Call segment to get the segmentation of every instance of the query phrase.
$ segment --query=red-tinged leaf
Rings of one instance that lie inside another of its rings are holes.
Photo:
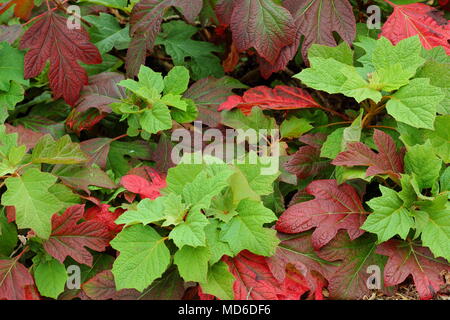
[[[27,299],[27,287],[33,285],[34,283],[33,279],[28,270],[25,266],[18,262],[18,257],[13,259],[4,259],[0,260],[0,300],[6,299],[7,300],[23,300]]]
[[[157,145],[155,150],[151,156],[151,160],[155,162],[155,170],[164,174],[166,174],[170,168],[174,167],[175,165],[172,160],[171,153],[172,155],[173,145],[171,139],[166,134],[161,134]]]
[[[92,266],[93,258],[91,254],[87,251],[85,247],[100,252],[104,251],[111,239],[108,230],[102,223],[89,221],[78,223],[83,217],[84,211],[84,205],[75,205],[70,207],[61,215],[55,214],[52,218],[52,232],[50,238],[42,244],[47,253],[63,263],[66,257],[69,256],[79,263]]]
[[[153,200],[160,196],[160,190],[166,187],[167,185],[165,177],[161,175],[150,167],[141,167],[143,171],[141,174],[145,176],[145,178],[139,175],[133,174],[129,174],[122,177],[121,183],[127,190],[136,194],[139,194],[142,199],[148,198]]]
[[[42,300],[42,299],[36,286],[35,284],[31,285],[25,286],[25,300]]]
[[[302,45],[302,54],[305,61],[307,60],[307,52],[312,44],[320,44],[330,46],[336,46],[336,41],[332,32],[337,32],[343,40],[350,44],[352,43],[356,35],[356,21],[354,16],[352,7],[348,0],[287,0],[283,2],[283,6],[288,9],[294,19],[294,29],[295,33],[293,37],[294,40],[292,44],[283,48],[277,61],[273,64],[260,58],[260,70],[263,77],[267,78],[273,73],[284,69],[287,65],[289,61],[293,59],[297,52],[302,36],[306,37]]]
[[[386,286],[393,286],[402,283],[410,275],[412,275],[417,291],[421,299],[432,299],[435,295],[445,283],[442,271],[450,272],[450,264],[443,259],[434,257],[428,248],[422,247],[410,242],[395,240],[391,240],[378,246],[376,253],[390,257],[384,269],[384,280]]]
[[[67,185],[72,187],[76,189],[82,190],[89,194],[90,194],[89,186],[96,186],[109,189],[114,189],[116,186],[109,176],[102,170],[98,168],[92,167],[86,167],[75,165],[56,165],[52,171],[53,174],[57,176]]]
[[[316,227],[312,235],[312,243],[314,248],[318,249],[322,247],[334,238],[339,230],[346,229],[351,239],[356,239],[365,232],[359,228],[364,222],[366,213],[362,205],[361,200],[357,192],[352,186],[345,184],[338,185],[336,180],[316,180],[309,184],[305,190],[316,198],[309,201],[298,203],[288,208],[281,216],[276,224],[276,229],[281,232],[290,234],[295,233],[299,233]]]
[[[376,237],[371,234],[367,234],[355,240],[351,240],[345,232],[340,231],[334,239],[320,250],[316,254],[321,258],[333,262],[339,265],[335,272],[327,274],[326,277],[329,283],[328,288],[331,299],[361,299],[365,296],[369,297],[371,292],[367,284],[368,278],[372,273],[368,271],[368,267],[373,265],[379,267],[382,272],[387,258],[380,255],[375,252],[377,245]],[[381,282],[379,287],[384,288]]]
[[[318,108],[320,106],[311,96],[307,91],[300,88],[278,85],[274,89],[264,86],[257,86],[246,91],[242,97],[235,95],[229,96],[227,100],[219,106],[219,111],[237,108],[241,109],[245,114],[249,114],[254,106],[258,106],[263,109],[281,110],[285,110],[305,108]]]
[[[95,300],[105,300],[109,299],[118,300],[180,300],[185,292],[184,283],[175,268],[172,268],[165,273],[161,278],[156,280],[147,288],[142,293],[132,289],[125,289],[117,291],[115,284],[114,277],[111,271],[107,270],[99,273],[91,279],[82,285],[82,289],[88,298]]]
[[[371,176],[381,174],[387,174],[391,176],[395,179],[400,179],[403,168],[403,162],[404,150],[397,151],[395,143],[391,136],[379,130],[375,130],[373,138],[375,143],[378,148],[378,153],[376,153],[367,146],[360,142],[347,143],[347,150],[338,154],[336,158],[332,162],[333,165],[349,166],[367,166],[369,167],[366,172],[366,176]]]
[[[110,113],[111,109],[108,105],[112,103],[120,101],[122,99],[126,98],[125,88],[117,85],[120,81],[125,79],[124,75],[112,72],[105,72],[89,77],[89,85],[84,86],[79,99],[76,105],[76,110],[79,112],[84,112],[91,108],[96,108],[99,112]]]
[[[105,169],[107,164],[107,159],[110,148],[110,143],[114,140],[109,138],[95,138],[93,139],[86,140],[80,143],[80,147],[83,152],[89,156],[89,160],[86,165],[90,166],[94,163],[103,169]]]
[[[285,168],[288,172],[296,175],[300,179],[304,179],[316,175],[328,166],[330,162],[328,160],[320,158],[320,149],[310,146],[303,146],[298,149],[298,151],[289,158],[288,162],[284,164]]]
[[[222,65],[226,73],[229,73],[234,71],[236,67],[239,62],[240,58],[239,52],[234,44],[232,42],[230,49],[230,51],[227,57],[223,62]]]
[[[337,271],[337,264],[332,262],[327,261],[319,257],[312,246],[311,239],[311,232],[294,235],[277,234],[281,240],[274,256],[266,259],[270,270],[278,281],[283,282],[285,279],[289,270],[293,268],[302,274],[306,280],[311,291],[310,295],[313,294],[316,299],[322,297],[322,288],[326,285],[326,280],[322,277],[329,278]]]
[[[434,47],[443,46],[447,53],[450,54],[450,46],[449,42],[450,36],[450,25],[448,21],[441,12],[430,6],[421,3],[417,3],[405,5],[397,5],[389,1],[386,1],[395,9],[385,23],[382,28],[381,36],[388,38],[394,45],[403,39],[418,35],[424,48],[429,50]]]
[[[275,63],[280,54],[280,50],[284,47],[292,44],[295,34],[294,26],[292,17],[288,10],[270,0],[235,0],[232,14],[230,24],[233,36],[233,41],[239,51],[244,51],[253,47],[258,53],[262,57],[270,63]]]
[[[212,77],[207,77],[196,82],[185,92],[184,97],[193,100],[199,110],[199,119],[209,126],[211,127],[215,127],[219,125],[221,121],[221,116],[217,109],[219,105],[226,101],[228,97],[233,96],[233,89],[244,89],[248,87],[238,81],[230,77],[223,77],[219,79]]]
[[[327,135],[319,132],[320,133],[309,134],[305,134],[300,137],[299,140],[300,141],[305,144],[316,148],[321,148],[323,144],[326,140],[327,139]]]
[[[90,130],[107,115],[104,113],[99,113],[99,111],[95,109],[90,109],[82,113],[77,111],[77,109],[73,109],[67,118],[66,123],[67,127],[79,136],[83,130]]]
[[[95,300],[133,300],[137,298],[140,294],[137,290],[129,289],[125,289],[117,291],[114,280],[114,276],[110,270],[106,270],[99,273],[89,280],[83,284],[81,287],[83,291],[90,299]]]
[[[270,270],[265,257],[259,256],[247,251],[242,251],[239,255],[234,258],[225,257],[224,261],[228,264],[230,271],[236,279],[233,285],[234,295],[234,300],[298,300],[309,288],[306,281],[302,276],[289,271],[287,276],[281,282],[276,279]]]
[[[235,1],[231,0],[218,0],[216,5],[215,8],[215,13],[221,24],[221,27],[227,26],[231,24],[231,19],[233,12]]]
[[[0,26],[0,42],[6,41],[10,44],[12,44],[20,37],[23,30],[22,25],[18,24],[9,26],[1,25]]]
[[[30,18],[31,12],[34,6],[34,0],[12,0],[7,3],[6,6],[1,6],[0,9],[0,14],[4,13],[7,10],[12,6],[15,5],[14,10],[14,15],[24,20],[28,20]]]
[[[106,228],[110,234],[110,238],[113,238],[122,230],[123,226],[115,224],[115,220],[126,210],[119,208],[112,212],[108,209],[112,206],[106,204],[102,204],[99,206],[95,206],[90,208],[85,211],[84,216],[84,220],[89,221],[98,222]]]
[[[130,33],[132,40],[129,46],[126,59],[126,65],[127,75],[130,77],[137,75],[141,65],[145,63],[145,59],[148,52],[152,51],[155,40],[160,30],[164,14],[171,7],[175,7],[179,9],[183,15],[189,22],[193,22],[202,9],[203,0],[142,0],[134,6],[131,14],[130,23],[131,24]]]
[[[198,286],[198,290],[197,293],[201,301],[202,300],[214,300],[219,299],[213,295],[204,293],[201,288],[201,286]]]
[[[33,148],[41,137],[45,135],[44,133],[34,131],[30,129],[28,129],[21,125],[19,125],[15,127],[9,124],[5,124],[6,128],[6,131],[8,134],[13,133],[17,133],[18,135],[18,145],[26,145],[28,151]]]
[[[101,56],[96,46],[89,42],[89,35],[83,28],[70,30],[67,26],[67,19],[54,13],[49,11],[26,31],[22,38],[20,45],[21,49],[30,49],[25,56],[24,75],[26,79],[32,78],[38,76],[44,68],[48,60],[50,61],[50,67],[48,75],[51,88],[55,99],[62,97],[69,105],[74,106],[79,97],[80,92],[84,85],[88,83],[88,79],[86,71],[79,65],[78,61],[88,64],[98,64],[102,62]]]
[[[14,206],[6,206],[5,208],[7,220],[8,220],[8,223],[14,222],[16,218],[16,211]]]

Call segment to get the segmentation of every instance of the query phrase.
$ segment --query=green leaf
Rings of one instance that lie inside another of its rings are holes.
[[[79,0],[79,2],[86,2],[94,4],[101,5],[112,8],[121,9],[123,9],[127,7],[128,0]]]
[[[4,108],[7,110],[13,110],[14,106],[18,103],[22,101],[24,98],[24,88],[19,84],[13,81],[12,80],[9,90],[5,92],[4,91],[0,91],[0,108]],[[4,119],[3,121],[0,117],[0,123],[3,123]]]
[[[182,99],[183,103],[187,104],[186,105],[186,110],[184,111],[179,109],[171,109],[171,115],[173,119],[179,123],[188,123],[192,122],[196,120],[199,114],[199,112],[196,105],[193,100],[187,99]]]
[[[267,130],[271,130],[277,128],[276,122],[274,118],[264,115],[263,111],[258,107],[253,107],[251,111],[250,115],[244,115],[240,109],[229,111],[222,111],[222,124],[223,124],[232,128],[246,130],[251,129],[259,131],[260,129]]]
[[[184,67],[180,66],[176,66],[172,68],[164,79],[164,95],[169,94],[169,93],[177,95],[183,94],[187,90],[189,83],[189,71]]]
[[[167,201],[167,197],[159,197],[154,200],[146,199],[142,199],[137,206],[136,210],[128,210],[121,215],[115,222],[117,224],[123,224],[126,226],[137,224],[141,224],[145,225],[151,223],[160,221],[164,219],[164,206]]]
[[[2,195],[1,202],[3,206],[14,206],[16,210],[16,223],[20,229],[32,228],[38,236],[44,239],[48,239],[51,232],[51,216],[63,208],[63,206],[53,194],[49,192],[49,188],[55,184],[57,178],[49,173],[40,172],[38,169],[33,168],[28,170],[20,177],[11,177],[5,180],[7,191]]]
[[[102,54],[111,51],[114,47],[118,50],[122,50],[128,48],[131,39],[129,36],[129,27],[121,28],[121,27],[117,19],[112,15],[101,12],[98,16],[94,16],[88,15],[83,18],[92,25],[89,29],[91,40],[97,47]]]
[[[169,129],[172,127],[172,120],[170,112],[168,108],[163,102],[158,102],[153,105],[151,109],[147,109],[144,111],[139,119],[140,124],[145,131],[151,134],[157,133],[157,132]]]
[[[417,145],[410,147],[408,151],[405,156],[405,169],[406,173],[410,174],[414,174],[418,183],[419,188],[422,189],[431,188],[435,184],[439,177],[440,169],[441,171],[442,162],[434,153],[431,143],[428,140],[425,144],[421,145]]]
[[[209,207],[211,202],[212,198],[220,193],[224,188],[228,186],[228,181],[229,177],[233,174],[233,170],[225,166],[223,171],[213,173],[213,175],[209,176],[207,171],[203,171],[195,177],[195,179],[190,183],[186,185],[183,189],[182,195],[185,203],[192,205],[193,208],[198,209],[205,209]]]
[[[220,262],[209,268],[206,282],[201,282],[200,285],[204,293],[210,294],[215,296],[222,300],[233,300],[234,297],[233,286],[235,279],[228,269],[227,263]]]
[[[49,297],[55,299],[64,291],[65,285],[68,277],[66,269],[64,265],[57,260],[53,258],[39,262],[35,267],[34,272],[34,276],[39,293],[43,296]]]
[[[401,72],[405,74],[405,79],[409,79],[415,75],[418,68],[424,64],[425,60],[421,56],[422,46],[418,36],[407,38],[399,42],[394,46],[387,38],[381,37],[377,42],[372,55],[372,61],[376,71],[387,70],[398,64],[403,71]]]
[[[443,61],[437,61],[433,59],[429,59],[418,72],[416,76],[418,78],[430,78],[430,84],[436,87],[440,88],[445,96],[444,100],[437,106],[437,112],[446,115],[450,114],[450,62],[447,55],[443,52],[446,59]]]
[[[326,59],[331,58],[344,64],[352,66],[353,64],[353,52],[347,42],[343,41],[338,46],[334,47],[326,46],[327,45],[314,44],[309,48],[308,53],[308,58],[321,58]]]
[[[224,255],[233,256],[233,253],[227,243],[220,240],[220,236],[219,221],[215,219],[209,219],[210,223],[205,227],[206,241],[208,249],[209,248],[211,256],[210,259],[210,264],[212,265],[216,263],[221,260]]]
[[[342,150],[342,146],[343,136],[345,128],[338,128],[329,135],[323,145],[322,144],[321,152],[320,156],[326,158],[334,159]]]
[[[221,49],[211,43],[191,39],[193,35],[197,33],[198,29],[179,20],[169,22],[165,23],[162,27],[163,31],[156,40],[155,45],[164,45],[167,54],[171,56],[175,65],[178,66],[184,65],[189,66],[192,71],[192,79],[197,80],[212,75],[218,78],[222,77],[224,74],[219,58],[212,53],[221,51]],[[186,61],[186,58],[191,59]]]
[[[205,246],[206,242],[206,238],[204,229],[208,222],[207,218],[199,211],[190,211],[188,214],[186,219],[172,230],[169,235],[169,239],[172,239],[176,245],[180,249],[186,245],[194,247]]]
[[[417,231],[421,233],[421,238],[423,245],[428,246],[436,257],[443,257],[449,261],[450,261],[450,206],[446,195],[443,195],[432,203],[429,207],[421,207],[421,211],[416,211]]]
[[[0,42],[0,90],[3,91],[9,92],[12,80],[19,84],[28,85],[29,81],[24,79],[24,52],[17,49],[13,47],[7,42]]]
[[[159,93],[163,92],[164,88],[164,81],[162,76],[161,73],[153,71],[152,69],[143,65],[142,65],[138,74],[139,82],[139,84],[145,88],[155,90],[155,92]]]
[[[9,223],[4,213],[4,209],[0,209],[0,257],[8,257],[13,251],[17,244],[18,240],[18,236],[17,229],[14,223]]]
[[[367,231],[377,234],[379,243],[386,241],[398,234],[403,239],[405,240],[410,230],[414,225],[414,221],[410,215],[408,209],[404,207],[404,203],[395,191],[385,187],[379,186],[383,196],[372,199],[367,203],[373,211],[369,216],[361,228]]]
[[[431,85],[429,79],[418,78],[411,80],[409,84],[399,89],[388,102],[386,106],[388,113],[393,116],[396,120],[410,125],[419,128],[433,129],[436,115],[436,106],[443,100],[444,96],[439,88]]]
[[[174,254],[174,262],[178,267],[179,272],[182,278],[186,281],[203,282],[207,282],[208,266],[208,262],[210,258],[210,253],[208,247],[196,247],[184,246]]]
[[[41,138],[34,148],[32,155],[32,162],[35,163],[62,164],[76,164],[88,161],[88,158],[80,148],[80,145],[77,143],[73,143],[69,135],[64,135],[60,140],[55,141],[49,133]]]
[[[433,149],[436,154],[446,163],[450,163],[450,114],[445,116],[440,116],[436,117],[435,122],[435,130],[426,130],[423,135],[430,140]]]
[[[111,246],[120,252],[120,254],[114,263],[112,271],[114,275],[117,290],[128,288],[132,288],[141,292],[151,284],[151,283],[162,275],[169,265],[170,261],[170,253],[164,242],[164,239],[152,228],[148,226],[139,225],[135,225],[124,229],[115,239],[111,241]]]
[[[383,68],[378,70],[370,75],[369,74],[369,79],[370,87],[376,90],[382,91],[391,92],[400,88],[408,84],[409,83],[410,73],[403,68],[401,64],[397,63],[398,64],[393,65],[388,68]]]
[[[222,225],[221,240],[228,242],[233,253],[237,254],[243,250],[248,250],[258,255],[269,256],[273,254],[279,242],[275,230],[264,228],[263,224],[275,221],[277,218],[271,210],[264,207],[260,202],[244,199],[239,204],[236,210],[238,213],[230,222]]]
[[[284,138],[297,138],[314,128],[311,125],[311,120],[303,118],[291,117],[291,118],[284,120],[280,127],[281,135]]]

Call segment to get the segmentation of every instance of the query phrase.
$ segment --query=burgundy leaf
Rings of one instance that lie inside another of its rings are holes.
[[[364,222],[366,213],[361,203],[361,199],[355,189],[351,186],[347,184],[338,185],[336,180],[317,180],[310,183],[306,189],[306,192],[314,196],[316,199],[296,204],[288,208],[280,217],[276,225],[276,229],[281,232],[288,233],[297,233],[316,228],[312,235],[312,241],[314,248],[319,249],[333,239],[340,229],[346,229],[351,239],[356,239],[365,232],[359,228]]]
[[[79,97],[80,92],[84,85],[88,83],[88,79],[86,71],[79,65],[78,61],[88,64],[98,64],[102,62],[101,56],[96,46],[89,42],[89,35],[83,28],[77,29],[68,29],[67,19],[56,14],[52,11],[49,11],[26,31],[22,38],[20,45],[20,49],[30,49],[25,56],[24,75],[26,79],[32,78],[37,76],[41,73],[45,66],[47,61],[50,60],[50,67],[48,75],[52,91],[55,99],[62,97],[69,105],[74,106]]]
[[[142,0],[134,6],[131,14],[130,23],[131,24],[130,33],[132,40],[129,46],[126,59],[126,65],[127,75],[130,77],[137,75],[141,65],[145,63],[147,52],[152,50],[154,45],[155,40],[160,30],[164,14],[171,7],[175,7],[181,10],[182,15],[190,22],[193,22],[202,9],[203,0]]]
[[[443,271],[450,272],[450,264],[441,258],[435,258],[428,248],[418,246],[412,243],[396,240],[391,240],[378,246],[376,253],[390,257],[384,269],[384,275],[385,285],[390,286],[396,285],[402,283],[410,275],[412,275],[416,288],[421,299],[432,299],[435,295],[445,283],[442,273]]]
[[[84,211],[84,205],[75,205],[70,207],[60,216],[56,213],[52,218],[52,232],[50,238],[43,244],[45,251],[58,260],[63,263],[66,257],[69,256],[79,263],[92,266],[93,258],[91,254],[87,251],[85,247],[101,252],[107,247],[110,239],[110,235],[107,229],[102,223],[89,221],[78,223],[83,217]]]
[[[366,172],[366,176],[371,176],[379,174],[388,174],[395,179],[400,179],[403,168],[403,162],[404,150],[397,151],[397,150],[394,140],[387,134],[379,130],[375,130],[373,138],[379,152],[377,154],[361,142],[353,142],[347,144],[347,150],[338,154],[336,158],[332,162],[333,165],[349,166],[367,166],[369,167]]]
[[[4,299],[9,300],[25,300],[30,295],[27,295],[27,287],[33,285],[34,281],[27,268],[19,262],[17,257],[13,259],[0,259],[0,300]]]

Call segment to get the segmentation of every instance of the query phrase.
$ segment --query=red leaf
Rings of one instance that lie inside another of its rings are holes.
[[[366,176],[371,176],[381,174],[388,174],[395,179],[400,179],[403,171],[403,160],[404,150],[398,151],[397,150],[395,143],[391,136],[379,130],[375,130],[373,138],[379,152],[377,154],[361,142],[353,142],[347,144],[347,150],[338,154],[336,158],[332,162],[333,165],[349,166],[367,166],[369,167],[366,172]]]
[[[107,229],[102,223],[91,221],[82,222],[78,224],[78,221],[83,218],[84,209],[84,205],[75,205],[68,208],[61,216],[57,214],[53,215],[52,220],[52,233],[50,237],[43,245],[45,250],[56,259],[63,263],[66,257],[71,256],[75,261],[92,267],[93,257],[85,248],[86,247],[99,252],[104,251],[108,244],[110,239],[110,235]]]
[[[283,282],[279,282],[273,275],[270,270],[264,257],[256,255],[248,251],[242,251],[239,255],[234,258],[225,257],[225,261],[229,266],[230,271],[236,279],[233,286],[235,296],[235,300],[298,300],[308,289],[306,282],[302,277],[292,274],[285,278]]]
[[[55,99],[62,97],[69,105],[74,106],[79,97],[80,92],[84,85],[88,83],[88,78],[85,70],[79,65],[78,60],[88,64],[98,64],[102,62],[102,58],[96,46],[89,42],[89,34],[83,29],[74,29],[70,30],[67,26],[67,19],[49,11],[30,28],[25,33],[22,38],[20,45],[20,49],[30,49],[25,56],[24,68],[25,70],[24,75],[26,79],[32,78],[38,76],[45,67],[47,60],[50,60],[50,67],[48,75],[51,88]]]
[[[435,258],[428,248],[421,247],[414,244],[398,240],[391,240],[378,246],[376,252],[389,257],[389,259],[384,270],[384,275],[385,285],[390,286],[396,285],[402,283],[410,275],[412,275],[417,291],[421,299],[431,299],[440,290],[440,286],[445,284],[442,271],[450,272],[450,265],[443,258]]]
[[[244,51],[254,46],[259,55],[270,63],[275,63],[280,54],[281,49],[293,43],[295,31],[292,17],[288,10],[276,4],[271,0],[235,0],[233,3],[233,9],[231,17],[230,24],[233,36],[233,41],[239,51]]]
[[[288,208],[281,216],[276,224],[276,229],[281,232],[292,234],[302,232],[316,227],[312,235],[312,241],[314,248],[319,249],[335,237],[337,233],[340,229],[345,229],[352,240],[357,238],[365,232],[359,228],[364,222],[366,213],[361,203],[361,200],[356,191],[353,187],[347,184],[338,185],[336,180],[316,180],[309,184],[305,191],[314,196],[316,199],[296,204]]]
[[[76,110],[78,109],[73,109],[69,115],[66,120],[66,124],[68,128],[74,132],[79,136],[83,130],[90,130],[107,115],[105,113],[101,113],[97,110],[92,108],[81,113]]]
[[[24,20],[28,20],[30,18],[31,12],[34,6],[34,0],[12,0],[3,7],[0,10],[0,14],[4,13],[6,11],[13,5],[15,5],[14,10],[14,15]]]
[[[222,65],[226,73],[229,73],[234,71],[236,67],[239,62],[240,58],[239,52],[234,44],[235,43],[231,43],[230,51],[227,57],[223,62]]]
[[[304,179],[318,174],[329,165],[329,161],[320,158],[320,149],[312,146],[303,146],[298,149],[298,151],[290,157],[288,161],[284,165],[286,169],[289,173],[295,174],[299,179]]]
[[[230,110],[234,108],[240,108],[245,114],[249,114],[254,106],[258,106],[264,109],[281,110],[285,110],[305,108],[310,108],[321,107],[311,96],[308,92],[300,88],[286,86],[284,85],[278,85],[274,89],[264,86],[257,86],[246,91],[242,97],[235,95],[229,96],[227,100],[219,106],[218,111],[226,110]]]
[[[385,23],[382,28],[381,36],[388,38],[394,45],[403,39],[418,35],[424,48],[429,50],[434,47],[443,46],[447,53],[450,54],[450,46],[449,42],[450,36],[450,25],[442,13],[430,6],[421,3],[417,3],[405,5],[397,5],[389,1],[386,1],[395,9]]]
[[[279,234],[278,235],[282,241],[277,248],[275,255],[267,259],[268,266],[277,280],[283,282],[289,271],[295,268],[296,272],[300,272],[307,282],[309,287],[317,300],[322,298],[322,289],[327,281],[322,277],[329,278],[336,272],[337,267],[333,264],[319,258],[311,243],[311,237],[310,233],[303,233],[295,236]]]
[[[83,291],[90,299],[97,300],[134,300],[138,298],[141,294],[137,291],[133,289],[125,289],[117,291],[116,288],[113,275],[110,270],[106,270],[97,274],[92,278],[86,282],[81,286]]]
[[[160,30],[164,14],[170,7],[174,6],[181,10],[182,15],[190,22],[193,22],[202,9],[203,0],[142,0],[133,7],[130,19],[130,33],[132,40],[127,51],[126,64],[127,75],[130,77],[137,75],[141,65],[145,63],[147,52],[151,52],[153,48],[155,40]]]
[[[84,214],[85,221],[90,221],[97,222],[101,224],[109,231],[111,239],[115,237],[122,229],[122,225],[117,225],[114,221],[126,210],[119,208],[113,212],[109,211],[110,205],[104,204],[99,205],[101,206],[95,206],[88,209],[86,211]]]
[[[293,37],[294,41],[291,45],[282,48],[279,57],[275,63],[271,63],[260,59],[260,70],[263,77],[267,78],[273,73],[284,69],[289,61],[293,59],[297,52],[302,36],[306,37],[302,45],[302,52],[303,58],[306,62],[307,56],[307,52],[311,45],[315,43],[330,46],[336,46],[336,42],[332,32],[337,32],[343,40],[350,44],[352,43],[356,35],[356,23],[352,7],[348,0],[287,0],[283,2],[283,6],[287,8],[294,18],[294,33]]]
[[[27,299],[27,287],[33,285],[34,283],[33,279],[28,270],[25,266],[18,262],[18,256],[14,259],[4,259],[0,260],[0,300],[4,299],[9,300],[23,300]]]
[[[141,176],[133,174],[129,174],[121,178],[121,184],[129,191],[140,195],[142,199],[149,198],[153,200],[160,196],[160,189],[166,187],[166,182],[165,177],[159,175],[156,171],[149,167],[145,167],[145,173],[147,173],[149,178],[144,178]]]

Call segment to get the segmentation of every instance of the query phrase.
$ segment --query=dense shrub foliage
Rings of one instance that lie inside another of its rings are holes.
[[[1,0],[0,11],[0,300],[25,299],[355,299],[394,296],[401,286],[412,286],[420,299],[438,298],[449,293],[450,265],[450,46],[449,1],[372,0]]]

